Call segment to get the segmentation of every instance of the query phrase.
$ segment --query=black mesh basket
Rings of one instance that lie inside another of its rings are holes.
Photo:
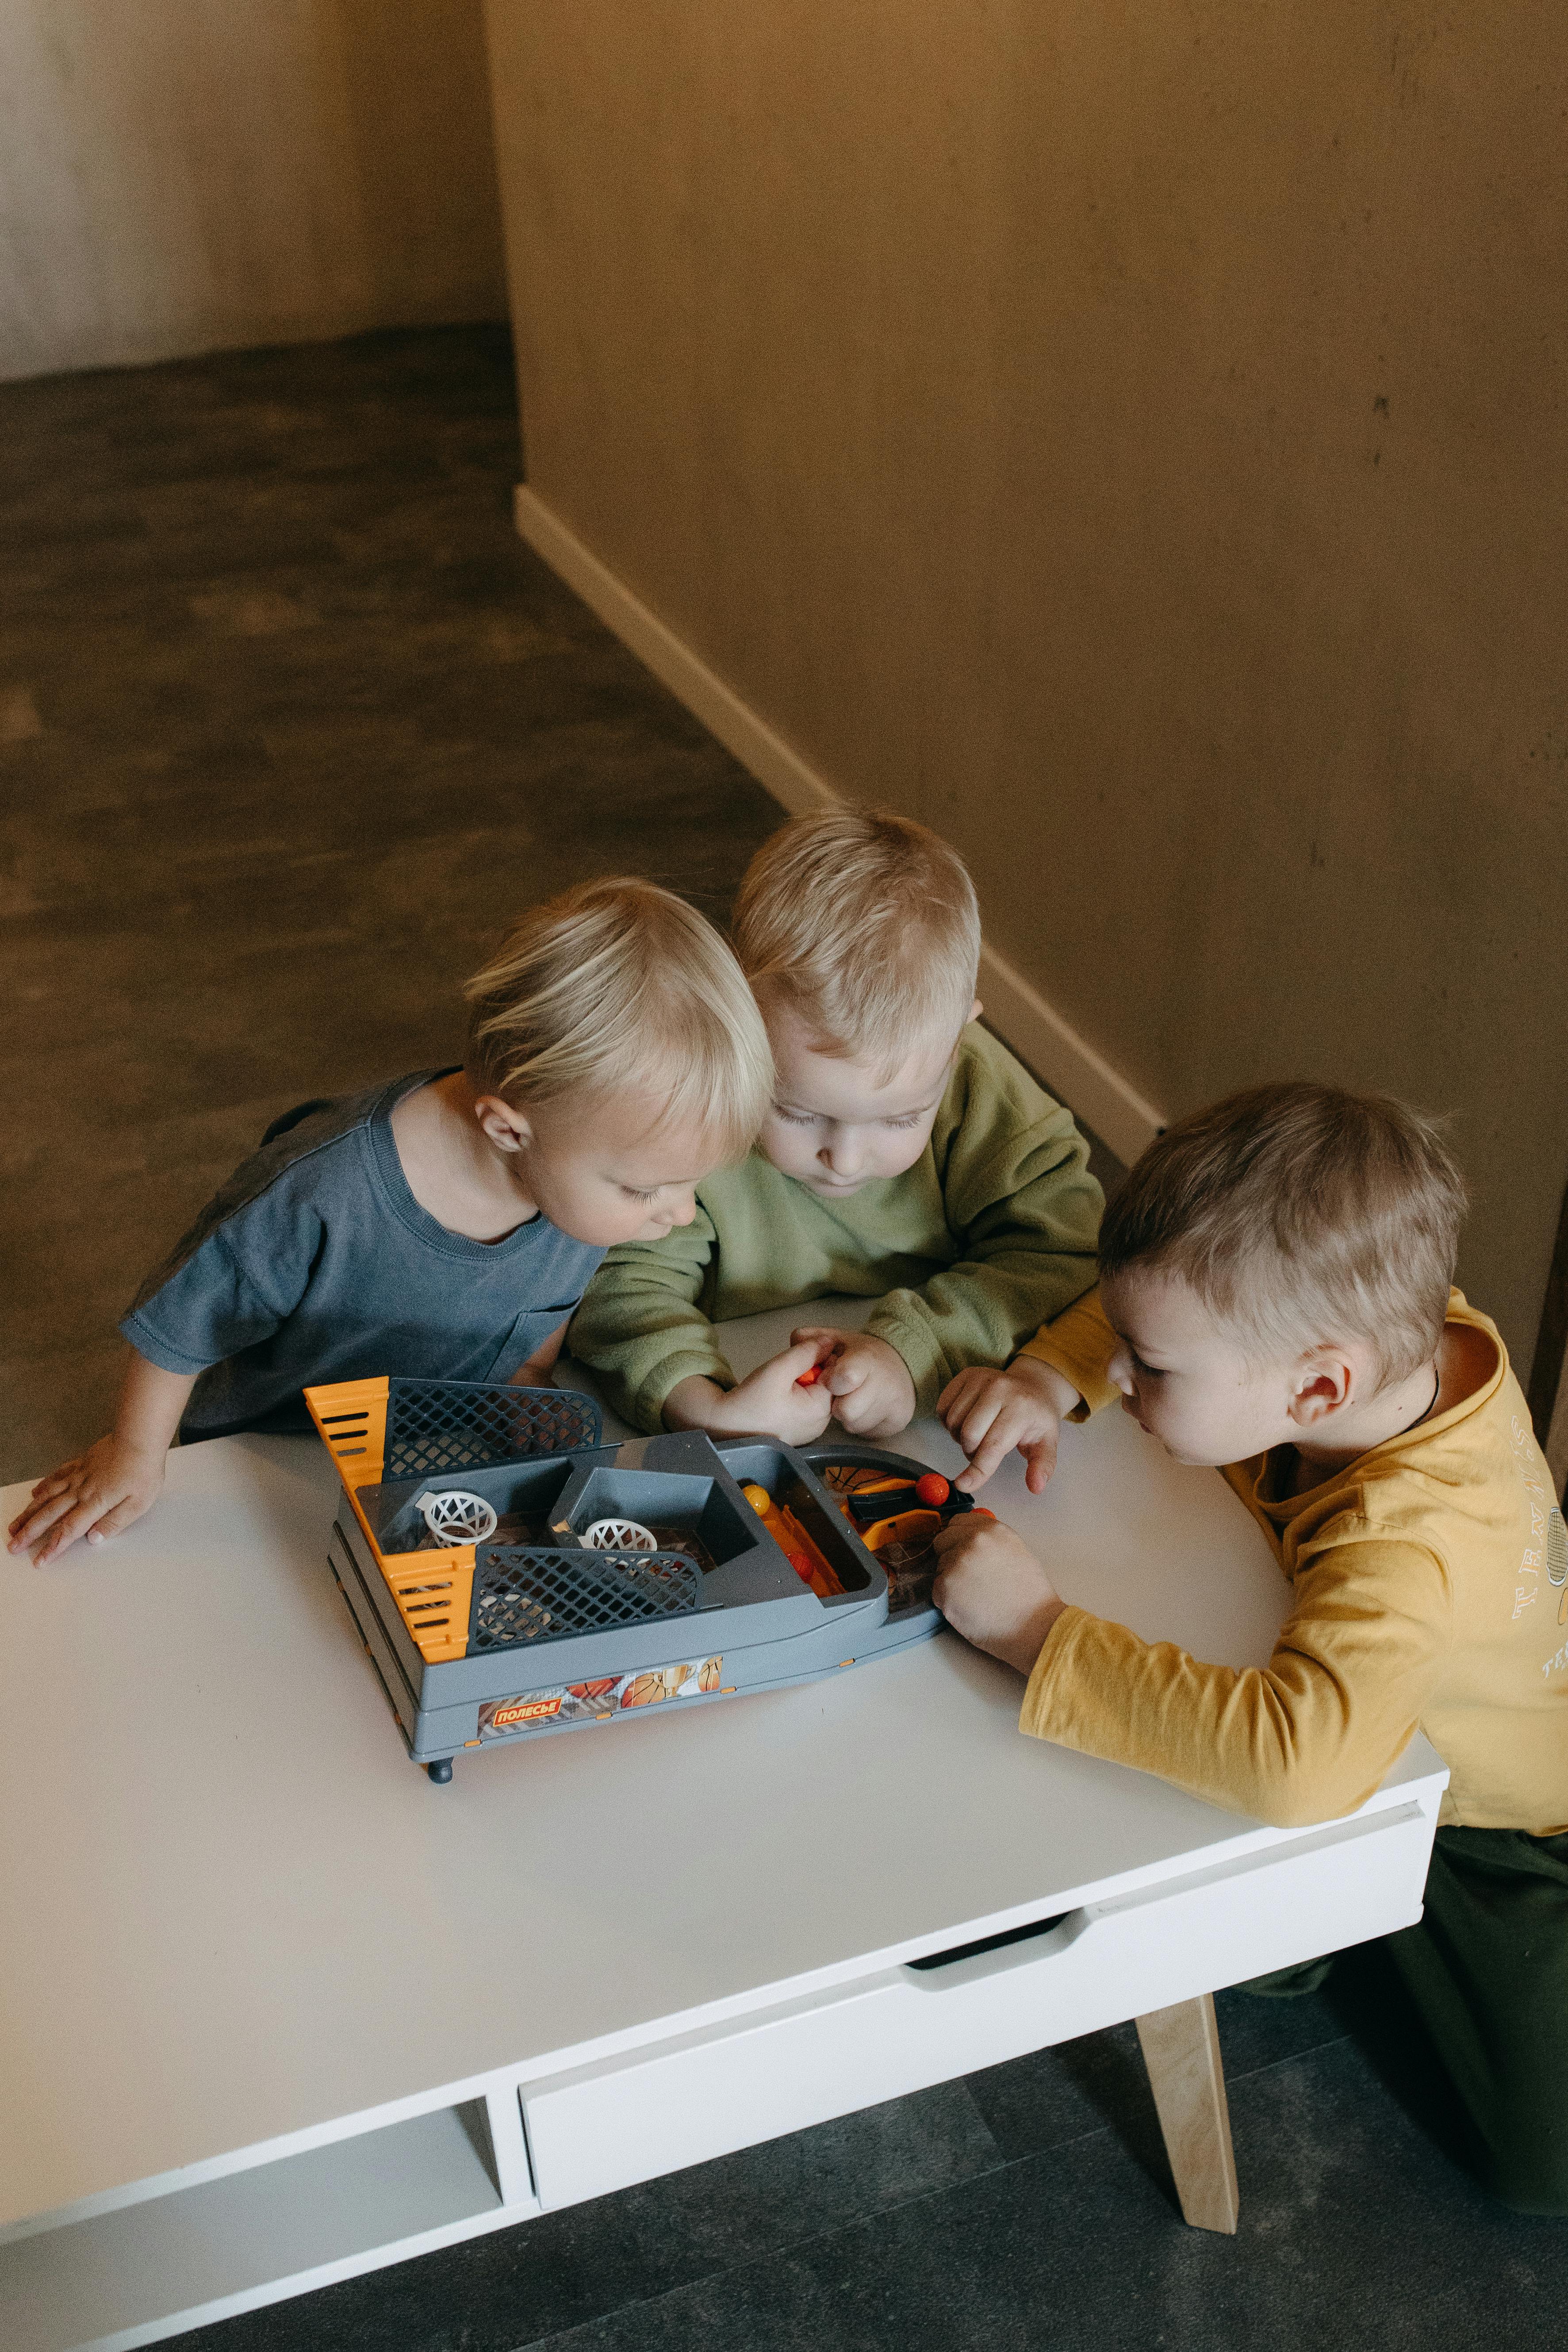
[[[616,1553],[481,1544],[477,1550],[468,1632],[468,1654],[582,1634],[689,1613],[698,1607],[702,1580],[696,1563],[684,1554],[669,1551]]]
[[[589,1397],[575,1391],[395,1376],[389,1380],[383,1478],[387,1481],[488,1466],[598,1446],[602,1433],[599,1410]]]

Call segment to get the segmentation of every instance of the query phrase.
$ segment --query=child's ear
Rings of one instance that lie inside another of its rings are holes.
[[[493,1094],[476,1097],[473,1109],[484,1133],[496,1148],[512,1153],[526,1150],[532,1140],[532,1127],[526,1115]]]
[[[1325,1348],[1315,1349],[1301,1360],[1293,1382],[1288,1409],[1290,1418],[1302,1429],[1310,1429],[1348,1402],[1357,1389],[1356,1369],[1343,1351]]]

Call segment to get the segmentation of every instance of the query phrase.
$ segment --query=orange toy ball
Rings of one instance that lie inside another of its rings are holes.
[[[809,1387],[817,1383],[820,1377],[821,1367],[815,1365],[798,1377],[795,1384],[805,1387]]]
[[[939,1508],[948,1502],[951,1492],[950,1482],[939,1473],[928,1472],[918,1479],[915,1486],[915,1493],[920,1501],[930,1507]]]
[[[812,1571],[810,1563],[804,1555],[796,1554],[786,1555],[796,1573],[804,1581],[810,1582]]]
[[[995,1515],[993,1511],[984,1507],[975,1507],[971,1515],[974,1517],[994,1520]]]

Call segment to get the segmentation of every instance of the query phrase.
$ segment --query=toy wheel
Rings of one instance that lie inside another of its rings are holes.
[[[451,1758],[432,1760],[426,1768],[429,1780],[439,1786],[451,1782],[453,1774],[453,1763]]]
[[[626,1518],[610,1517],[595,1521],[584,1530],[584,1542],[591,1548],[602,1550],[658,1550],[658,1539],[647,1527]]]
[[[497,1512],[484,1497],[468,1491],[458,1489],[426,1493],[418,1497],[416,1506],[439,1544],[453,1547],[483,1541],[494,1533],[498,1523]]]

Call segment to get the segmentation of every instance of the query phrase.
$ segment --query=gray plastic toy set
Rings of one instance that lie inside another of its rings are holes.
[[[306,1399],[346,1489],[331,1538],[330,1561],[413,1759],[441,1782],[463,1750],[611,1721],[654,1704],[693,1704],[802,1681],[904,1648],[936,1631],[931,1538],[949,1513],[969,1503],[916,1461],[845,1440],[794,1449],[763,1436],[721,1441],[684,1432],[605,1445],[593,1402],[574,1392],[392,1378],[310,1390]]]

